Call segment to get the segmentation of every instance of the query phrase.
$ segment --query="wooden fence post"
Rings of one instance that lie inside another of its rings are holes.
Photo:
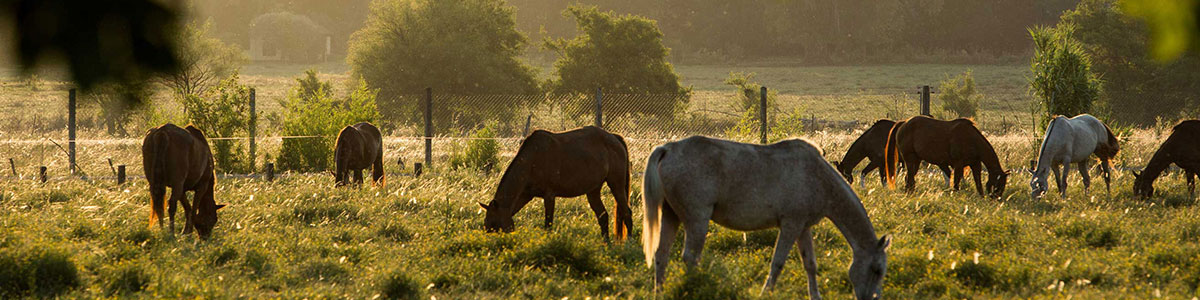
[[[250,88],[249,93],[249,118],[248,122],[249,146],[250,170],[255,170],[256,160],[256,125],[257,121],[256,108],[256,88]]]
[[[126,165],[118,165],[117,168],[117,181],[118,185],[124,184],[126,181]]]
[[[528,114],[526,122],[522,136],[523,137],[525,137],[529,135],[529,133],[531,125],[532,114]]]
[[[417,162],[419,163],[414,163],[414,177],[418,177],[422,174],[423,170],[423,166],[422,163]]]
[[[69,136],[68,145],[68,151],[70,171],[73,175],[76,171],[76,102],[76,89],[73,88],[69,90],[68,109],[68,132]]]
[[[931,93],[930,86],[926,85],[922,85],[920,89],[920,114],[926,116],[931,116],[930,109],[930,95]]]
[[[45,166],[40,166],[39,169],[39,176],[40,180],[42,183],[46,183],[48,179],[47,174],[47,167]]]
[[[760,126],[760,143],[765,145],[768,141],[767,137],[768,135],[767,108],[768,93],[768,89],[766,86],[762,86],[760,92]]]
[[[425,166],[431,165],[432,159],[432,140],[434,132],[432,126],[433,126],[432,113],[432,88],[426,88],[425,109]]]
[[[595,122],[594,126],[599,128],[603,128],[603,114],[602,109],[603,107],[602,102],[603,96],[602,92],[602,88],[598,87],[596,90],[595,99]]]
[[[10,167],[12,172],[12,174],[14,177],[18,177],[19,176],[17,172],[15,167],[15,163],[13,158],[9,158]]]

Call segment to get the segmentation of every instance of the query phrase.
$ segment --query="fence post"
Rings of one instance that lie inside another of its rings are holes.
[[[414,177],[418,177],[422,174],[423,170],[423,166],[422,163],[417,162],[419,163],[414,163]]]
[[[265,166],[265,170],[267,181],[269,182],[273,181],[274,177],[274,163],[266,163]]]
[[[124,184],[126,180],[126,165],[118,165],[117,168],[117,181],[118,185]]]
[[[249,118],[248,122],[249,142],[249,146],[250,170],[255,170],[256,160],[256,122],[257,118],[256,111],[256,88],[250,88],[249,93]]]
[[[425,165],[427,166],[431,165],[432,159],[432,141],[433,135],[432,104],[432,88],[426,87],[425,110],[425,139],[424,137],[425,145]]]
[[[10,167],[13,175],[14,177],[18,177],[19,176],[15,168],[15,163],[13,158],[9,158]]]
[[[602,88],[598,87],[596,90],[595,99],[595,122],[594,126],[601,128],[603,128],[603,123],[602,100],[603,96],[602,92]]]
[[[40,180],[42,183],[46,183],[48,179],[47,174],[47,167],[45,166],[40,166],[39,169],[39,176]]]
[[[73,88],[69,90],[68,114],[69,112],[68,121],[68,131],[69,135],[68,146],[68,151],[70,171],[73,175],[76,170],[76,102],[76,89]]]
[[[527,137],[529,134],[529,132],[531,124],[532,114],[528,114],[526,122],[522,136],[523,137]]]
[[[767,101],[768,89],[766,86],[762,86],[760,92],[760,121],[761,125],[760,132],[760,144],[766,144],[768,141],[767,137],[768,133],[767,110]]]
[[[930,90],[930,86],[926,85],[922,85],[920,89],[920,114],[926,116],[931,116],[930,109],[930,96],[931,92]]]

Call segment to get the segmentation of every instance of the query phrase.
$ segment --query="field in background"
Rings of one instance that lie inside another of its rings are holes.
[[[0,142],[0,159],[15,157],[21,178],[0,177],[0,277],[36,282],[43,273],[4,277],[19,258],[60,255],[78,269],[78,287],[66,289],[64,296],[84,298],[111,296],[234,298],[371,298],[388,289],[409,288],[439,299],[482,298],[647,298],[652,276],[642,260],[637,221],[631,241],[606,245],[600,239],[591,210],[582,199],[559,200],[555,230],[541,230],[541,201],[534,201],[518,215],[516,234],[483,234],[480,203],[489,201],[500,175],[445,168],[446,156],[465,147],[458,135],[435,139],[434,166],[418,179],[408,175],[413,162],[422,160],[422,140],[409,137],[411,129],[397,129],[385,141],[385,161],[390,174],[386,188],[335,189],[326,174],[284,174],[273,184],[257,179],[224,179],[218,184],[217,201],[225,205],[213,240],[204,242],[147,228],[148,197],[140,163],[140,133],[147,124],[132,124],[131,137],[112,137],[96,126],[93,107],[81,111],[79,165],[93,180],[62,179],[67,159],[46,137],[61,143],[66,137],[66,84],[46,82],[36,90],[8,75],[0,87],[0,140],[30,140],[23,142]],[[1165,194],[1149,201],[1132,197],[1130,169],[1140,169],[1169,131],[1169,127],[1138,129],[1124,134],[1111,195],[1107,195],[1097,173],[1090,192],[1083,192],[1077,173],[1070,181],[1069,196],[1030,200],[1026,167],[1038,148],[1029,125],[1023,66],[904,65],[872,67],[792,67],[780,66],[677,66],[685,81],[697,90],[691,109],[718,110],[727,107],[731,90],[720,82],[732,71],[757,72],[756,81],[780,91],[784,110],[803,108],[805,113],[824,121],[858,120],[864,123],[849,129],[805,129],[803,136],[822,148],[829,160],[838,160],[868,122],[894,113],[910,115],[916,113],[915,87],[972,68],[985,99],[980,124],[1012,174],[1004,199],[985,199],[973,194],[973,184],[964,183],[965,192],[947,192],[938,173],[922,173],[917,193],[907,194],[882,188],[872,173],[864,186],[855,185],[880,234],[895,234],[884,291],[887,298],[1189,298],[1200,292],[1200,206],[1187,194],[1179,172],[1171,172],[1155,186]],[[774,294],[760,296],[757,290],[766,276],[775,230],[744,235],[712,225],[701,269],[716,281],[683,283],[677,243],[669,277],[673,286],[727,287],[751,298],[791,299],[808,297],[800,255],[792,254]],[[821,292],[830,300],[850,297],[846,273],[850,256],[849,247],[828,221],[815,228]],[[271,114],[305,66],[254,65],[243,68],[243,79],[258,89],[259,110]],[[653,146],[688,134],[684,132],[628,132],[634,169],[634,217],[641,219],[640,173]],[[341,91],[349,79],[340,63],[317,67]],[[110,177],[107,158],[128,166],[131,182],[118,187]],[[260,139],[260,165],[278,152],[279,139]],[[520,140],[500,139],[502,166],[509,162]],[[52,182],[42,185],[31,180],[38,165],[50,167]],[[572,127],[589,121],[555,117],[556,124],[534,123],[542,127]],[[387,279],[397,274],[411,281]]]

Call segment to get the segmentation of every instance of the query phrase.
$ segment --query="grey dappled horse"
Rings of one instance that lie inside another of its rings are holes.
[[[1110,161],[1119,151],[1118,142],[1107,126],[1089,114],[1082,114],[1071,118],[1056,116],[1048,126],[1040,150],[1035,170],[1031,170],[1032,176],[1030,183],[1032,199],[1040,197],[1049,189],[1047,182],[1048,172],[1052,170],[1055,176],[1056,183],[1062,197],[1066,197],[1067,178],[1070,170],[1069,164],[1075,163],[1081,175],[1085,190],[1090,186],[1089,157],[1094,153],[1100,161],[1107,191],[1110,191],[1111,166]]]
[[[857,299],[879,299],[887,260],[885,252],[890,243],[890,236],[878,238],[862,204],[847,182],[823,157],[820,150],[803,140],[789,140],[770,145],[755,145],[696,136],[657,147],[648,159],[644,180],[645,216],[643,230],[643,242],[647,264],[655,269],[655,289],[659,290],[664,280],[669,251],[679,225],[683,225],[685,237],[683,260],[689,268],[698,264],[710,220],[730,229],[745,231],[780,228],[769,273],[763,288],[764,293],[772,288],[794,243],[799,241],[812,299],[820,299],[816,277],[817,273],[811,227],[825,218],[829,218],[843,234],[853,250],[853,259],[848,273]]]

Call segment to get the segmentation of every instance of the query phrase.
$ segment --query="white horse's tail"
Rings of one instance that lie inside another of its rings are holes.
[[[667,152],[665,145],[655,148],[649,158],[645,169],[643,187],[644,219],[642,231],[643,235],[642,241],[643,241],[645,259],[648,267],[653,267],[655,254],[659,245],[661,211],[664,201],[664,191],[661,178],[658,169],[660,161]]]

